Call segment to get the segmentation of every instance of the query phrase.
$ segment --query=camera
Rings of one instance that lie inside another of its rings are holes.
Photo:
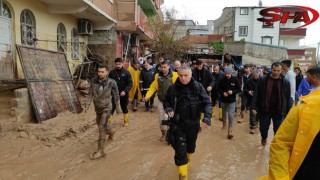
[[[162,120],[161,123],[163,125],[165,125],[170,126],[172,123],[170,119],[166,120]]]

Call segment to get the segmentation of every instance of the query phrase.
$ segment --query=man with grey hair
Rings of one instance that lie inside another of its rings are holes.
[[[195,152],[197,136],[200,129],[200,119],[201,121],[211,127],[211,105],[210,98],[206,92],[203,86],[192,78],[192,72],[190,66],[182,65],[178,71],[179,77],[174,84],[169,87],[164,99],[163,103],[163,107],[168,115],[171,119],[170,127],[169,129],[167,138],[169,143],[171,144],[175,151],[174,159],[176,164],[179,175],[179,179],[187,179],[188,171],[188,166],[190,163],[192,155]],[[202,120],[200,117],[201,112],[203,107],[204,117]]]
[[[256,94],[257,85],[259,81],[260,77],[259,72],[258,70],[254,70],[251,75],[251,76],[246,82],[244,85],[243,90],[244,95],[246,95],[248,104],[249,106],[250,113],[249,114],[249,118],[250,134],[254,134],[256,131],[257,121],[256,116],[253,112],[252,109],[253,97],[255,92]]]

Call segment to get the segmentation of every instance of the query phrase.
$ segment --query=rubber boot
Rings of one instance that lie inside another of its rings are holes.
[[[133,101],[133,110],[134,112],[138,110],[137,106],[138,106],[137,102],[138,103],[137,101],[139,100],[135,99]]]
[[[166,130],[161,130],[162,135],[161,136],[159,140],[162,142],[164,142],[166,139]]]
[[[186,163],[185,165],[177,166],[177,168],[179,176],[179,180],[187,180],[188,178],[188,166]]]
[[[124,123],[123,126],[125,127],[129,126],[128,113],[124,114],[123,115],[124,119]]]
[[[212,107],[212,117],[214,120],[215,116],[215,107],[216,106]]]
[[[228,130],[228,137],[227,135],[228,139],[232,139],[233,137],[232,127],[229,127]]]
[[[108,120],[108,124],[106,125],[110,126],[112,122],[113,118],[113,116],[112,114]]]
[[[201,113],[200,116],[200,124],[202,124],[202,120],[204,117],[204,113]]]
[[[188,163],[188,168],[189,168],[192,158],[193,153],[187,153]]]
[[[219,108],[219,120],[222,121],[222,108]]]

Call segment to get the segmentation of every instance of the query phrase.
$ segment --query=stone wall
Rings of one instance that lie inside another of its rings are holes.
[[[14,96],[15,96],[10,102],[11,109],[11,113],[10,114],[16,119],[16,123],[20,124],[23,123],[29,123],[33,121],[33,108],[32,106],[30,97],[27,88],[22,88],[14,90]]]

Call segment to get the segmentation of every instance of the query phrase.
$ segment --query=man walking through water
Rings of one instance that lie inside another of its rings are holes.
[[[170,127],[167,138],[174,149],[175,153],[174,159],[176,164],[179,175],[179,180],[186,180],[188,175],[188,166],[190,163],[192,155],[195,151],[197,137],[200,129],[200,115],[203,109],[204,117],[201,121],[211,127],[211,103],[210,98],[207,93],[203,86],[192,78],[192,73],[191,68],[187,65],[182,65],[178,71],[179,77],[174,84],[169,87],[167,92],[163,101],[163,106],[166,112],[171,119],[170,122]]]
[[[114,131],[109,126],[108,122],[111,116],[112,104],[112,98],[114,98],[117,112],[118,114],[120,110],[118,100],[119,102],[119,95],[117,86],[116,82],[112,79],[107,77],[109,72],[106,65],[100,65],[98,69],[98,77],[93,78],[91,81],[89,94],[87,100],[85,111],[86,112],[90,104],[92,98],[93,100],[94,106],[96,114],[96,122],[98,126],[99,132],[98,146],[98,150],[90,155],[90,159],[97,159],[105,155],[104,148],[105,139],[107,134],[109,135],[109,140],[113,140]]]

